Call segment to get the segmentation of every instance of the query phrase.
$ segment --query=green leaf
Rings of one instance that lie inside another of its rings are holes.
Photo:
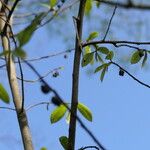
[[[140,55],[140,51],[137,51],[133,53],[130,61],[132,63],[130,64],[135,64],[139,62],[141,59]]]
[[[109,52],[106,57],[105,59],[110,60],[112,60],[114,56],[114,52],[113,51],[109,51]]]
[[[14,56],[19,57],[23,59],[27,58],[26,57],[26,53],[23,49],[19,48],[15,50],[14,49],[13,54]]]
[[[86,41],[89,41],[95,39],[97,36],[98,38],[99,33],[97,32],[94,32],[90,33],[90,34]]]
[[[43,147],[39,150],[47,150],[47,148],[45,147]]]
[[[84,55],[90,53],[91,53],[91,47],[90,46],[86,46],[85,49],[84,53],[85,51]]]
[[[52,8],[57,4],[57,0],[50,0],[50,7]]]
[[[0,99],[4,102],[8,104],[10,101],[10,100],[9,96],[7,92],[1,83],[0,84]]]
[[[91,10],[92,10],[92,0],[86,0],[85,9],[85,14],[88,15],[89,15]]]
[[[0,53],[0,58],[2,56],[6,56],[8,54],[12,52],[8,50],[6,51],[2,51],[4,52]]]
[[[142,67],[144,67],[146,63],[147,59],[147,53],[148,52],[144,51],[144,57],[142,63]]]
[[[108,65],[109,67],[112,63],[110,61],[109,63],[105,63],[100,66],[96,68],[94,73],[96,73],[102,70],[100,77],[100,80],[103,81],[105,74],[105,73],[108,69]]]
[[[27,43],[28,43],[32,36],[37,26],[39,25],[42,18],[44,14],[45,13],[40,13],[40,14],[36,16],[34,20],[33,20],[29,26],[28,26],[23,30],[17,34],[17,36],[19,43],[19,47],[21,47]]]
[[[101,4],[101,3],[97,1],[96,4],[97,8],[99,8]]]
[[[70,122],[70,112],[68,112],[66,117],[66,121],[68,125]]]
[[[105,63],[104,62],[100,55],[97,55],[98,59],[101,63]]]
[[[65,114],[67,110],[67,108],[63,105],[58,106],[51,114],[50,119],[50,120],[52,124],[58,122],[61,118],[62,120],[62,118]]]
[[[109,53],[109,49],[105,47],[99,47],[97,50],[103,54],[108,55]]]
[[[102,70],[106,65],[107,64],[102,64],[102,65],[96,68],[94,72],[95,73],[96,73]]]
[[[92,122],[92,114],[88,107],[81,103],[78,103],[78,107],[77,107],[79,111],[87,120]]]
[[[100,77],[101,83],[103,81],[107,68],[108,67],[104,67],[101,73]]]
[[[64,149],[65,150],[67,150],[68,144],[68,138],[65,136],[61,136],[59,139],[60,143]]]
[[[84,56],[82,59],[82,64],[81,62],[82,67],[84,67],[88,65],[90,63],[92,63],[94,54],[93,52],[91,53],[89,53],[85,55]]]

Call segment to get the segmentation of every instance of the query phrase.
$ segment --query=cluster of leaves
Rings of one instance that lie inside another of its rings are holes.
[[[103,81],[105,74],[108,69],[108,68],[111,64],[111,62],[114,56],[114,52],[110,50],[106,47],[102,47],[97,45],[91,45],[94,47],[94,51],[93,52],[91,46],[86,46],[84,49],[84,55],[82,59],[81,65],[83,66],[81,67],[84,67],[90,64],[93,64],[96,60],[96,62],[100,62],[101,65],[99,66],[95,69],[95,73],[99,72],[100,71],[101,71],[100,80]],[[94,32],[90,33],[90,34],[86,40],[88,42],[98,37],[98,32]],[[105,56],[105,62],[103,59],[102,55]]]
[[[58,107],[54,109],[50,116],[50,120],[52,124],[53,124],[61,120],[65,115],[66,114],[67,114],[66,117],[66,121],[69,125],[70,119],[70,113],[67,109],[67,107],[63,104],[58,105],[60,106],[56,106]],[[84,118],[91,122],[92,120],[92,114],[88,107],[83,104],[79,102],[77,108],[80,113],[81,113]],[[65,150],[67,149],[68,142],[68,138],[65,136],[61,136],[59,139],[60,142],[62,146]],[[68,105],[67,103],[66,105]]]
[[[106,47],[100,46],[97,44],[93,45],[87,46],[84,48],[82,62],[81,61],[81,66],[84,67],[90,64],[94,64],[95,61],[100,63],[100,67],[99,65],[95,70],[94,73],[100,72],[101,70],[100,79],[102,81],[103,81],[106,71],[108,71],[108,67],[112,64],[113,64],[114,52],[110,50]],[[149,53],[150,55],[150,51],[140,49],[142,50],[136,50],[132,55],[130,61],[131,64],[136,64],[141,61],[143,62],[141,64],[143,68],[144,64],[145,66],[148,56]],[[98,37],[98,32],[91,32],[86,40],[87,42],[91,41],[96,38]],[[119,68],[119,75],[122,76],[124,75],[124,70],[123,68]],[[95,50],[92,50],[93,49]]]
[[[52,124],[57,122],[61,120],[65,115],[66,114],[67,114],[66,117],[66,122],[69,123],[70,119],[70,112],[68,111],[66,106],[62,104],[59,104],[61,105],[57,106],[56,110],[55,108],[54,110],[51,114],[50,116],[50,120]],[[91,122],[92,120],[92,114],[88,107],[81,103],[80,104],[79,102],[77,107],[79,111],[84,117],[85,118],[89,121]]]

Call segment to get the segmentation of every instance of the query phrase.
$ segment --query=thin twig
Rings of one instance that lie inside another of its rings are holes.
[[[34,104],[26,108],[26,111],[28,111],[33,108],[37,106],[43,105],[47,105],[47,106],[51,103],[49,102],[41,102]]]
[[[7,107],[2,107],[1,105],[0,109],[10,110],[15,111],[17,110],[15,108]]]
[[[34,80],[31,80],[23,79],[24,82],[34,83],[40,81],[40,80],[45,78],[46,77],[50,74],[54,72],[62,69],[64,67],[59,67],[57,68],[56,68],[47,72],[47,73],[42,76],[41,77]],[[20,77],[17,77],[17,79],[22,80]]]
[[[87,147],[83,147],[79,149],[77,150],[79,150],[92,149],[100,150],[98,147],[94,146],[85,146]]]
[[[110,62],[122,70],[127,74],[134,80],[144,86],[148,88],[150,88],[150,85],[147,84],[141,81],[134,76],[122,67],[118,64],[112,61]]]
[[[115,14],[116,13],[117,5],[116,5],[113,11],[113,13],[110,19],[106,32],[104,36],[103,40],[104,42],[110,29],[111,24]]]
[[[93,0],[107,5],[113,6],[117,6],[116,5],[121,8],[128,9],[129,9],[144,10],[142,11],[146,10],[150,10],[150,5],[146,5],[145,3],[145,5],[137,4],[132,3],[134,2],[130,3],[129,2],[125,4],[126,3],[111,1],[112,0],[107,1],[109,0]]]
[[[139,42],[135,41],[130,41],[118,40],[114,40],[110,41],[112,40],[108,40],[102,41],[104,40],[100,40],[96,41],[91,41],[82,43],[82,47],[85,47],[89,45],[102,44],[111,44],[115,46],[117,44],[125,44],[140,45],[150,45],[150,41],[147,42],[143,41]]]
[[[95,136],[92,132],[91,130],[90,132],[90,128],[89,130],[87,126],[86,128],[86,126],[78,116],[79,115],[73,114],[74,116],[77,120],[80,125],[85,131],[93,140],[102,150],[106,150],[103,146]],[[68,105],[66,105],[65,101],[62,99],[55,89],[54,89],[43,79],[41,79],[41,82],[49,88],[49,90],[53,92],[54,94],[59,100],[67,109],[69,112],[72,112],[70,108],[69,109]],[[28,62],[24,60],[25,62],[32,70],[40,79],[41,77],[41,76],[35,68]]]

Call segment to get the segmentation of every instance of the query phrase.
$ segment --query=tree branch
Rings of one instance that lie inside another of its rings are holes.
[[[150,10],[150,5],[145,5],[147,4],[143,5],[139,4],[134,4],[133,2],[131,3],[129,2],[125,4],[126,3],[119,2],[115,2],[108,0],[110,1],[106,0],[93,0],[101,3],[102,3],[106,5],[114,6],[118,5],[116,6],[122,8],[126,9],[130,9],[143,10],[143,11],[146,10]]]

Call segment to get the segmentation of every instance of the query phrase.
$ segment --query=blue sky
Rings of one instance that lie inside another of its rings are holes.
[[[88,70],[91,70],[97,66],[95,65],[80,69],[80,82],[79,101],[80,101],[89,107],[93,115],[93,123],[86,121],[83,117],[83,121],[105,147],[109,150],[142,150],[149,150],[150,148],[149,142],[150,134],[150,108],[150,90],[136,82],[127,75],[121,78],[118,74],[118,68],[112,66],[107,73],[103,82],[101,83],[99,79],[99,74],[87,74]],[[29,44],[25,48],[29,58],[37,57],[55,53],[66,49],[74,47],[74,43],[73,38],[75,34],[74,32],[74,28],[71,16],[76,14],[70,12],[69,18],[64,21],[53,20],[52,25],[42,28],[37,31]],[[64,119],[55,124],[51,125],[49,117],[51,112],[55,107],[51,104],[48,111],[47,111],[45,106],[36,107],[27,112],[35,149],[37,150],[44,146],[49,150],[60,150],[62,149],[59,143],[58,138],[63,135],[68,135],[68,126]],[[112,39],[143,40],[148,40],[149,35],[147,25],[136,26],[139,20],[143,21],[147,20],[146,24],[149,24],[149,12],[144,12],[117,10],[117,12],[108,38]],[[62,55],[37,62],[32,63],[42,75],[49,71],[61,66],[65,67],[60,72],[60,76],[53,79],[52,74],[45,78],[48,83],[56,89],[63,99],[69,102],[71,97],[71,88],[73,57],[73,52],[69,54],[66,60]],[[6,110],[1,110],[0,117],[1,121],[0,126],[1,131],[0,138],[0,149],[7,150],[21,150],[23,149],[17,120],[14,112]],[[103,23],[108,22],[112,12],[111,8],[106,9],[103,6],[101,11],[95,9],[92,15],[97,14],[93,19],[98,19],[97,21],[89,21],[89,19],[85,19],[84,36],[85,38],[91,32],[97,30],[102,38],[104,25],[101,25],[99,19],[103,20]],[[50,101],[50,95],[45,95],[40,92],[40,83],[36,82],[37,83],[25,83],[25,101],[26,107],[33,104],[43,101]],[[119,62],[127,69],[140,80],[150,84],[149,77],[149,70],[145,68],[141,69],[140,64],[135,65],[128,65],[129,61],[125,64],[120,61]],[[78,124],[77,128],[76,145],[76,149],[88,145],[96,145]],[[115,50],[116,54],[116,59],[122,59],[126,55],[131,53],[130,49],[121,48],[121,50],[116,49],[113,47],[109,47]],[[24,78],[33,80],[37,78],[33,72],[25,65],[23,65],[24,69]],[[0,71],[1,77],[0,82],[8,87],[7,77],[3,69]],[[58,21],[62,27],[57,34],[51,33],[51,26],[58,28],[57,25]],[[129,27],[131,27],[133,32],[130,32]],[[66,36],[66,41],[61,38]],[[5,106],[1,101],[0,106]],[[12,101],[10,106],[13,106]]]

